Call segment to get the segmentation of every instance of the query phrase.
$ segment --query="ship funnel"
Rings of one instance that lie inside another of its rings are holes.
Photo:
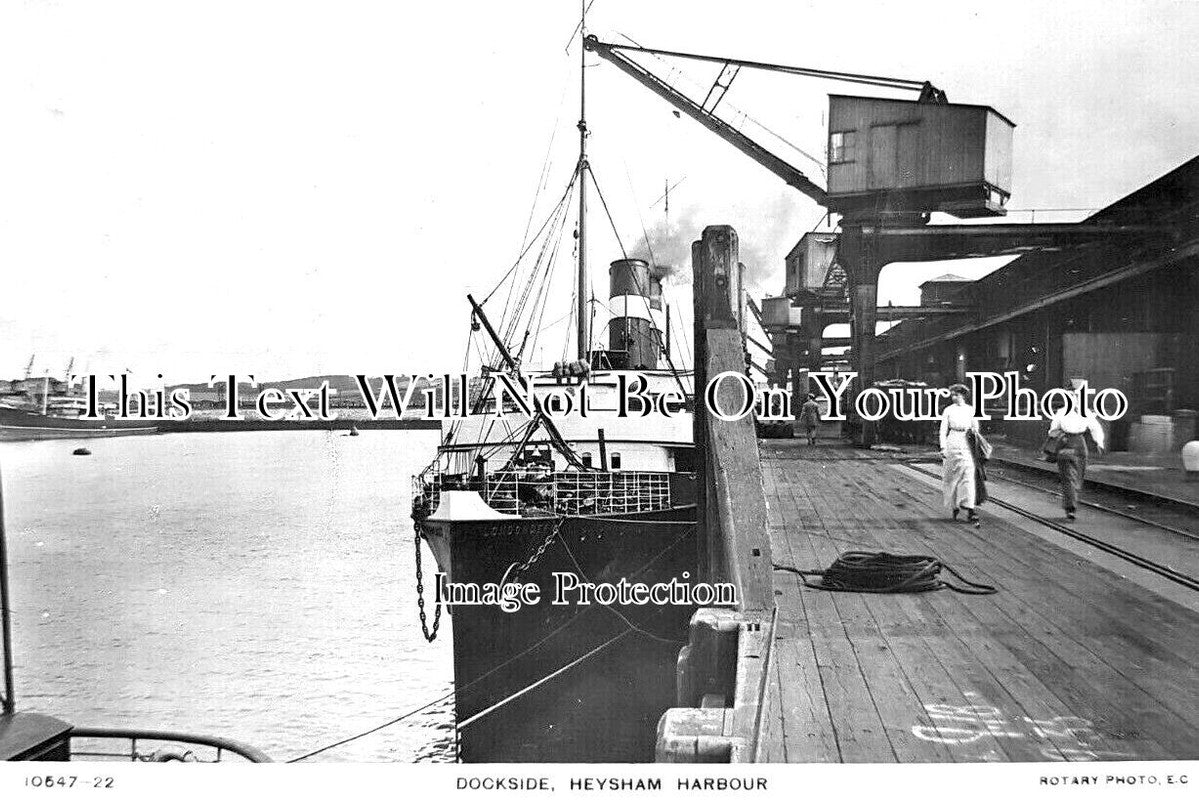
[[[650,270],[648,262],[640,259],[621,259],[612,262],[609,269],[610,283],[610,292],[609,297],[613,299],[622,296],[650,297]]]
[[[658,369],[661,350],[661,338],[653,318],[653,310],[661,310],[662,302],[661,271],[654,269],[643,259],[622,259],[611,262],[609,270],[611,309],[614,315],[609,324],[609,359],[615,369]]]

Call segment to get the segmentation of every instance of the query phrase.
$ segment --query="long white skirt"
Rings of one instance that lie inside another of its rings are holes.
[[[965,433],[961,431],[952,431],[948,434],[943,467],[943,494],[945,507],[950,510],[957,508],[974,508],[976,491],[974,464]]]

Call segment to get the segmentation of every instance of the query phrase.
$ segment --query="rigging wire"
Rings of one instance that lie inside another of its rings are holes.
[[[533,203],[530,208],[525,230],[522,236],[522,246],[526,243],[538,202],[547,185],[552,161],[553,147],[560,124],[568,82],[563,80],[558,110],[556,114],[545,156],[541,173],[539,177]]]
[[[656,264],[658,263],[653,251],[652,245],[641,209],[637,199],[627,160],[623,160],[627,180],[629,184],[630,193],[633,197],[635,207],[641,227],[647,252],[651,263]],[[667,353],[668,365],[670,362],[670,354]],[[666,193],[663,197],[667,196],[669,192],[669,186]],[[682,179],[674,185],[682,182]]]
[[[532,330],[532,349],[535,353],[537,344],[544,329],[542,323],[549,304],[549,290],[558,261],[558,255],[565,226],[565,215],[563,216],[562,230],[555,241],[554,248],[550,255],[545,277],[538,296],[534,301],[533,311],[530,315],[530,328],[525,332],[528,336],[528,330]],[[537,313],[537,323],[532,323],[533,313]],[[571,301],[572,312],[574,308],[574,297]],[[536,312],[539,304],[540,311]]]
[[[503,317],[500,321],[502,328],[501,338],[506,341],[510,341],[514,338],[519,327],[532,290],[538,283],[537,277],[545,267],[547,255],[562,235],[566,214],[566,205],[559,206],[559,215],[554,222],[553,233],[546,236],[539,252],[520,293],[514,305],[506,307]]]
[[[518,256],[516,260],[488,295],[480,302],[480,306],[484,305],[513,273],[538,239],[551,220],[558,207],[568,199],[574,183],[573,176],[562,197],[543,223],[533,238],[525,247]]]
[[[572,291],[571,302],[571,308],[569,314],[569,318],[570,322],[574,322],[577,311],[576,310],[577,288]],[[569,332],[571,325],[567,325],[567,334],[564,338],[563,351],[561,360],[565,362],[569,353],[570,337]]]
[[[627,161],[625,159],[624,164],[627,180],[629,184],[630,193],[634,198],[634,204],[637,210],[643,234],[647,252],[652,263],[658,263],[653,251],[652,245],[639,204],[636,201],[636,194]],[[667,188],[667,192],[653,204],[651,208],[657,205],[663,198],[668,197],[670,190],[676,187],[686,179],[685,175],[684,177]],[[684,333],[684,347],[681,355],[686,355],[690,350],[690,342]],[[667,362],[673,368],[671,360],[671,354],[667,353]],[[679,361],[686,367],[686,360],[682,357]],[[685,326],[681,326],[681,330],[685,330]]]
[[[404,720],[436,704],[454,696],[456,690],[464,693],[495,673],[527,655],[553,637],[560,633],[585,614],[585,611],[577,611],[557,628],[525,649],[502,662],[462,687],[446,694],[420,707],[406,712],[391,720],[366,731],[346,738],[334,743],[289,760],[285,763],[295,763],[372,734]]]
[[[668,366],[675,377],[684,398],[688,394],[681,378],[679,371],[673,362],[671,354],[667,352],[663,342],[661,332],[653,322],[653,316],[649,298],[649,287],[643,285],[638,277],[634,273],[632,276],[638,289],[642,293],[641,298],[644,304],[647,317],[651,323],[651,328],[655,333],[659,350],[664,351]],[[599,185],[593,169],[588,170],[595,188],[625,259],[628,257],[602,191]]]
[[[568,81],[563,81],[560,96],[559,103],[546,152],[541,173],[530,209],[525,231],[522,235],[522,247],[528,243],[529,230],[539,201],[547,185],[552,161],[553,147],[561,119],[568,85]],[[512,292],[511,284],[505,300],[505,310],[510,300]],[[523,257],[523,251],[517,258],[517,264]],[[483,301],[481,305],[486,303],[490,297],[490,293]]]
[[[506,341],[511,340],[519,326],[520,320],[528,300],[529,295],[536,283],[537,274],[542,270],[545,264],[547,254],[561,235],[564,226],[566,203],[562,203],[558,206],[551,230],[542,241],[540,249],[528,277],[523,283],[523,288],[514,308],[507,305],[499,321],[503,329],[502,338]],[[570,182],[573,186],[574,179]]]
[[[285,763],[296,763],[360,739],[396,724],[439,703],[446,701],[454,696],[454,690],[451,691],[417,708],[411,710],[387,722],[381,724],[371,729],[343,739],[295,758],[290,759]]]
[[[610,612],[620,619],[628,628],[627,632],[637,632],[652,639],[665,643],[685,645],[688,641],[664,637],[639,627],[618,610],[609,604],[603,604],[602,608]],[[559,542],[576,568],[578,574],[584,578],[586,583],[595,583],[586,573],[564,540],[559,538]],[[666,549],[669,550],[684,537],[680,536]]]
[[[588,169],[588,173],[591,177],[592,183],[595,187],[606,215],[624,259],[628,259],[628,254],[624,246],[615,222],[613,218],[605,198],[599,186],[594,170]],[[644,288],[638,284],[639,289]]]
[[[648,207],[653,208],[664,201],[668,201],[669,197],[669,193],[679,186],[683,182],[687,179],[686,175],[672,184],[668,184],[664,193]],[[629,171],[627,161],[625,163],[626,173],[629,177],[630,187],[632,183]],[[668,209],[669,204],[668,202],[666,204]],[[644,230],[644,221],[642,225]],[[638,212],[640,216],[640,208]]]
[[[586,14],[590,11],[596,0],[590,0],[583,10],[580,22],[576,25],[569,38],[564,50],[568,53],[570,46],[574,41],[576,34],[580,33],[583,27]]]
[[[458,730],[469,725],[549,681],[602,651],[634,631],[630,629],[626,629],[592,649],[592,650],[514,693],[503,698],[494,704],[457,724]]]
[[[573,308],[545,325],[544,329],[548,330],[560,324],[573,316],[574,312]]]
[[[899,89],[920,90],[927,85],[927,81],[865,74],[777,64],[772,63],[698,54],[645,47],[635,43],[631,45],[608,44],[611,49],[634,50],[658,57],[665,56],[714,63],[745,66],[757,69],[801,76],[848,82],[864,83]],[[624,36],[628,41],[633,42],[631,38]]]
[[[547,235],[542,242],[542,246],[519,299],[512,310],[505,327],[503,338],[509,341],[513,339],[523,316],[534,285],[538,283],[538,275],[544,271],[548,271],[551,261],[555,258],[565,227],[570,195],[578,180],[577,168],[568,185],[566,193],[556,209],[556,217],[553,230],[557,231],[556,235]],[[543,293],[545,284],[541,284],[539,295]],[[508,314],[507,308],[504,314]]]
[[[746,122],[751,123],[814,164],[827,180],[827,171],[824,161],[816,157],[765,124],[730,102],[725,101],[724,106],[729,109],[729,125],[739,130],[739,126],[733,124],[731,120],[737,116],[741,117],[741,126]],[[661,58],[657,53],[661,52],[671,55],[681,55],[662,51],[657,51],[639,46],[633,47],[614,45],[614,48],[635,50],[648,54],[667,71],[667,77],[658,79],[669,86],[674,86],[673,79],[675,75],[692,90],[702,91],[702,87],[693,79]],[[707,111],[710,116],[720,119],[713,111]],[[694,102],[686,93],[680,92]],[[723,59],[711,59],[723,62]],[[911,88],[909,87],[891,87],[895,88]]]
[[[687,640],[680,640],[663,637],[641,628],[630,621],[622,614],[609,606],[602,606],[625,622],[626,629],[578,659],[512,694],[458,724],[459,729],[472,723],[512,701],[601,651],[630,633],[636,632],[658,641],[670,644],[687,644]],[[625,578],[635,578],[643,573],[687,538],[688,531],[684,531],[677,536],[665,547],[638,569]],[[564,540],[555,535],[553,538],[560,544],[577,567],[581,576],[592,582],[583,571]],[[595,607],[591,607],[582,611],[577,611],[561,628],[549,635],[554,635],[575,619],[584,615]],[[684,525],[693,530],[697,524],[690,521],[662,521],[666,524],[677,524]],[[636,520],[611,519],[604,522],[626,522],[641,524]],[[561,519],[591,519],[583,516],[562,515]],[[506,583],[507,572],[500,583]],[[665,609],[659,609],[655,614],[661,614]]]
[[[290,759],[285,763],[296,763],[365,737],[398,723],[454,696],[455,690],[443,695],[417,708],[408,711],[388,721],[363,732],[353,735],[300,756]],[[492,675],[527,655],[560,633],[586,615],[587,611],[595,609],[588,607],[573,614],[559,626],[536,642],[492,668],[456,691],[467,692]],[[633,578],[641,574],[687,537],[685,531],[628,577]],[[635,625],[617,635],[599,648],[601,649],[634,631]],[[677,523],[693,526],[697,523],[689,521]],[[553,676],[553,674],[539,681],[538,685]],[[584,656],[588,657],[598,651],[598,649]],[[558,670],[555,675],[565,670]],[[573,663],[579,663],[580,659]]]

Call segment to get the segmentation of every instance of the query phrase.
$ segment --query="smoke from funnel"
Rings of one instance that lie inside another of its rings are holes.
[[[689,284],[691,280],[691,243],[702,230],[702,224],[695,219],[696,211],[692,208],[673,218],[660,220],[651,227],[640,241],[630,256],[642,259],[654,265],[666,284]]]
[[[752,206],[738,206],[721,212],[710,208],[685,207],[669,219],[661,219],[651,227],[629,256],[650,262],[662,275],[666,285],[686,285],[692,282],[691,243],[700,237],[705,226],[717,224],[731,224],[738,231],[740,247],[740,261],[746,265],[745,279],[747,288],[754,294],[774,294],[783,292],[784,257],[816,220],[801,222],[801,199],[789,187]]]

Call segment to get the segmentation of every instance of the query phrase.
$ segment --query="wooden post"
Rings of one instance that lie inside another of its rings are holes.
[[[731,422],[711,416],[705,400],[710,379],[724,373],[743,375],[745,350],[741,280],[736,232],[729,226],[710,226],[692,246],[695,306],[695,437],[697,476],[699,574],[702,581],[734,583],[739,592],[737,608],[701,608],[692,617],[689,644],[681,650],[678,662],[678,707],[665,712],[657,731],[656,760],[660,762],[721,762],[757,760],[766,717],[774,624],[773,576],[762,478],[753,413]],[[742,380],[723,380],[717,401],[723,409],[737,408],[744,400]]]
[[[706,522],[703,511],[707,506],[707,457],[706,434],[707,415],[704,411],[703,387],[707,385],[706,305],[703,301],[707,271],[702,240],[692,242],[693,302],[694,381],[693,438],[695,454],[697,515],[701,530],[696,537],[697,549],[697,577],[706,581],[716,572],[708,538],[704,533]]]
[[[766,516],[766,507],[753,413],[732,422],[713,418],[705,402],[709,382],[723,373],[743,374],[745,353],[740,278],[737,233],[729,226],[709,226],[693,248],[696,333],[696,440],[700,486],[701,562],[706,580],[734,582],[740,593],[739,611],[768,612],[773,606],[772,566]],[[743,385],[728,378],[721,383],[716,399],[722,409],[736,409],[743,401]]]

